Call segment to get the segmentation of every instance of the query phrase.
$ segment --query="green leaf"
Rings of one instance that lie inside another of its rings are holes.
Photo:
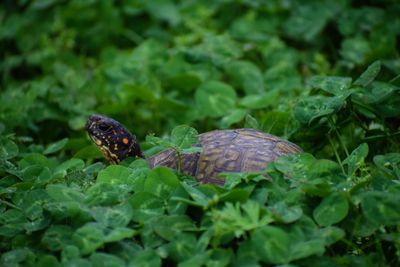
[[[223,128],[227,128],[231,126],[231,125],[239,122],[244,118],[247,113],[247,110],[243,109],[236,109],[238,108],[234,109],[228,114],[222,118],[220,124],[222,129]]]
[[[248,201],[243,204],[236,203],[234,204],[230,203],[226,203],[224,208],[221,210],[212,209],[212,219],[214,223],[214,230],[216,236],[222,236],[226,234],[231,233],[238,237],[242,236],[245,232],[254,229],[258,228],[273,222],[272,215],[266,210],[262,208],[258,202],[252,201]]]
[[[150,171],[144,185],[144,191],[150,193],[163,199],[168,199],[172,194],[174,192],[179,188],[180,188],[180,184],[178,179],[174,172],[170,168],[160,166]]]
[[[186,184],[187,183],[182,183],[182,185],[183,187],[190,196],[195,202],[197,205],[205,207],[209,202],[209,197],[201,191],[199,190],[198,189]]]
[[[364,162],[364,160],[368,154],[369,148],[367,143],[364,143],[360,145],[355,149],[352,152],[342,163],[344,165],[348,165],[348,169],[347,173],[349,177],[350,176],[354,175],[355,171],[361,167]]]
[[[295,206],[289,207],[285,202],[281,201],[269,207],[269,211],[270,211],[274,219],[277,221],[285,223],[292,223],[299,219],[303,214],[303,212],[300,206]]]
[[[106,253],[97,252],[92,254],[91,253],[90,260],[93,265],[93,266],[104,267],[122,267],[126,266],[125,262],[120,258],[116,256]]]
[[[62,202],[70,201],[73,202],[82,202],[84,198],[84,194],[76,189],[74,188],[68,187],[62,184],[52,184],[47,186],[46,190],[47,192],[54,200]]]
[[[17,156],[19,152],[18,146],[11,140],[6,138],[0,138],[0,160],[5,160],[13,158]]]
[[[342,41],[341,45],[340,54],[343,58],[345,60],[355,64],[365,64],[369,54],[370,54],[373,49],[372,44],[367,41],[369,40],[365,39],[362,35],[355,35],[357,36],[352,36]]]
[[[245,118],[245,123],[244,127],[247,128],[259,129],[260,127],[259,123],[258,122],[254,117],[249,114],[247,114]]]
[[[77,246],[71,245],[65,245],[61,253],[61,261],[63,262],[70,261],[68,260],[79,258],[80,254],[81,256],[80,250]]]
[[[341,95],[347,91],[350,88],[352,80],[353,79],[346,77],[324,76],[314,76],[307,80],[308,85],[312,87],[313,88],[321,89],[333,95]]]
[[[329,226],[331,227],[328,227],[320,229],[320,233],[324,239],[325,240],[325,244],[329,246],[335,243],[345,237],[346,234],[344,230],[340,228],[333,226]]]
[[[260,70],[256,65],[251,62],[247,61],[234,61],[227,64],[225,68],[227,73],[234,82],[239,85],[239,87],[243,88],[247,95],[254,94],[259,94],[265,92],[264,80],[263,76]]]
[[[365,216],[369,221],[375,225],[379,226],[384,225],[382,226],[398,225],[400,222],[400,212],[398,208],[398,204],[400,200],[399,194],[395,193],[375,191],[369,191],[371,192],[366,192],[361,195],[361,203],[362,211]]]
[[[145,3],[145,7],[147,11],[151,14],[151,16],[157,19],[165,20],[173,26],[177,25],[181,20],[181,18],[178,7],[175,3],[175,2],[167,0],[157,0],[151,4],[146,2]]]
[[[27,248],[19,248],[9,251],[6,252],[1,255],[0,262],[2,266],[20,266],[20,264],[24,262],[24,260],[32,254],[32,252]]]
[[[126,197],[128,197],[128,194],[133,190],[125,185],[114,185],[106,183],[97,183],[90,187],[87,191],[85,197],[85,203],[90,206],[99,205],[112,205],[123,200]]]
[[[379,73],[381,68],[381,62],[379,61],[375,61],[375,62],[368,66],[367,70],[361,74],[361,75],[354,83],[354,85],[367,86],[374,80]]]
[[[75,171],[82,170],[85,166],[85,164],[83,160],[75,158],[71,158],[73,159],[70,159],[57,166],[54,172],[56,176],[60,176],[65,177],[66,174],[70,171]]]
[[[97,182],[100,183],[107,183],[112,185],[125,184],[129,184],[132,182],[130,176],[130,170],[126,167],[119,165],[111,165],[106,168],[100,171],[97,177]]]
[[[290,242],[291,244],[290,236],[286,232],[279,228],[274,226],[264,226],[254,230],[254,231],[251,235],[251,241],[252,247],[263,262],[273,264],[282,264],[290,262]]]
[[[196,231],[197,229],[193,223],[193,222],[188,216],[184,215],[170,215],[164,216],[154,217],[154,220],[150,223],[154,223],[153,228],[154,228],[154,232],[166,240],[171,241],[175,239],[181,232],[188,231]]]
[[[172,130],[171,135],[171,140],[174,145],[179,148],[182,149],[190,148],[194,144],[198,143],[198,133],[195,129],[190,127],[186,125],[179,125],[181,126],[177,126]]]
[[[285,21],[284,28],[286,34],[293,38],[308,41],[310,42],[316,38],[324,28],[324,27],[330,18],[334,17],[337,12],[341,10],[341,2],[313,2],[306,5],[296,5],[288,20]]]
[[[128,266],[132,266],[132,267],[136,266],[147,267],[157,267],[161,266],[161,261],[160,257],[156,254],[154,250],[145,250],[140,252],[139,252],[131,259],[130,260]]]
[[[339,95],[341,96],[330,97],[319,95],[311,96],[303,98],[298,102],[294,108],[294,115],[298,121],[304,124],[311,124],[315,120],[322,117],[328,117],[326,116],[337,112],[346,104],[346,98],[351,94]]]
[[[349,210],[349,206],[347,198],[343,194],[337,193],[333,193],[323,199],[321,203],[315,208],[313,212],[313,216],[316,222],[320,225],[325,226],[329,226],[337,223],[343,220],[347,215]]]
[[[118,227],[113,229],[108,233],[107,234],[104,239],[105,242],[113,242],[120,241],[124,239],[128,239],[132,238],[136,233],[137,235],[137,231],[129,228],[122,227]]]
[[[133,218],[134,221],[143,222],[147,221],[153,217],[164,213],[165,210],[164,201],[158,197],[150,193],[146,192],[138,192],[132,196],[130,200],[130,203],[134,209]]]
[[[49,168],[38,165],[31,165],[23,170],[21,174],[23,180],[27,182],[29,181],[38,183],[45,182],[49,181],[51,179],[52,175],[49,169]]]
[[[81,255],[86,255],[90,254],[103,245],[105,241],[104,233],[102,227],[98,224],[93,223],[89,223],[76,230],[72,237],[74,243],[79,247]]]
[[[50,255],[40,255],[37,262],[35,265],[38,267],[45,267],[52,266],[57,267],[61,266],[57,259],[57,257]]]
[[[57,251],[62,250],[63,247],[68,244],[71,244],[71,237],[73,232],[72,228],[66,225],[54,225],[50,227],[49,227],[44,234],[41,240],[41,243],[48,249],[52,251]]]
[[[254,94],[248,95],[244,97],[239,101],[240,105],[241,105],[249,109],[260,109],[269,107],[274,106],[274,105],[279,98],[279,94],[280,94],[279,90],[272,90],[265,93],[259,94]]]
[[[48,155],[48,154],[52,154],[59,151],[64,148],[66,144],[67,144],[69,140],[67,137],[56,142],[49,144],[43,152],[43,154]]]
[[[235,90],[229,85],[218,81],[208,81],[200,86],[196,91],[195,95],[195,99],[197,108],[200,112],[206,116],[213,117],[220,117],[228,114],[235,107],[237,98]]]
[[[121,227],[127,226],[131,219],[133,215],[133,211],[130,205],[126,204],[116,205],[118,206],[106,207],[95,207],[91,209],[91,213],[94,219],[98,222],[105,226],[112,228]]]

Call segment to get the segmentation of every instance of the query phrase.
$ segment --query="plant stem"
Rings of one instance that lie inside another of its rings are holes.
[[[340,144],[345,152],[347,158],[350,154],[349,153],[346,146],[345,145],[341,137],[341,136],[333,122],[332,118],[330,116],[328,119],[331,129],[333,129],[336,134]]]
[[[329,133],[328,135],[328,139],[331,146],[333,150],[337,160],[339,163],[341,168],[344,175],[346,175],[342,162],[338,153],[334,145],[334,144],[332,139]]]

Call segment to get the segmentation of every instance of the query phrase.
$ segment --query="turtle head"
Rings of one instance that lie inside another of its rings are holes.
[[[121,123],[111,118],[97,114],[93,114],[88,119],[86,125],[86,129],[90,137],[97,146],[99,147],[106,159],[112,163],[117,164],[124,159],[130,156],[135,157],[143,157],[136,137],[129,132]]]

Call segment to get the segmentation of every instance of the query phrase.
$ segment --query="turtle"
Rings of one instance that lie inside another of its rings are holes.
[[[219,177],[219,173],[234,172],[254,172],[264,170],[268,162],[272,162],[279,156],[303,152],[301,148],[295,144],[259,130],[248,128],[242,128],[240,129],[233,129],[215,130],[203,133],[198,135],[199,143],[194,146],[202,147],[201,152],[181,155],[180,170],[182,174],[194,176],[201,183],[208,183],[220,185],[224,185],[224,179]],[[167,149],[147,158],[143,155],[138,141],[134,135],[130,133],[128,129],[119,122],[109,117],[98,114],[93,114],[88,119],[86,125],[86,129],[90,137],[93,141],[100,149],[105,157],[110,163],[117,164],[128,157],[145,158],[148,162],[151,168],[158,166],[165,166],[176,170],[178,165],[178,155],[174,149]]]

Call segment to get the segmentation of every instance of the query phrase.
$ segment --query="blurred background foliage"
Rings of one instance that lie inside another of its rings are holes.
[[[184,123],[192,125],[201,132],[217,128],[251,126],[296,141],[308,151],[332,157],[333,151],[325,135],[338,127],[344,143],[351,149],[370,137],[373,149],[381,150],[398,148],[398,142],[393,146],[399,123],[398,92],[400,65],[399,53],[400,5],[395,1],[314,1],[282,0],[262,1],[258,0],[184,1],[161,0],[97,1],[26,0],[12,1],[4,0],[1,5],[0,14],[1,93],[0,120],[3,133],[14,133],[18,136],[29,136],[37,144],[44,144],[67,136],[72,138],[69,144],[73,154],[88,143],[82,131],[86,117],[94,112],[107,114],[121,121],[142,139],[147,133],[166,134],[176,125]],[[326,92],[318,92],[306,81],[313,75],[345,76],[356,79],[371,63],[379,59],[382,65],[377,79],[392,83],[370,88],[356,100],[348,94],[328,115]],[[310,110],[326,112],[317,120],[309,121],[302,113],[310,114]],[[380,98],[378,103],[374,92],[380,90]],[[322,97],[311,99],[307,97],[316,94]],[[340,145],[336,135],[333,145]],[[393,109],[386,110],[389,104]]]

